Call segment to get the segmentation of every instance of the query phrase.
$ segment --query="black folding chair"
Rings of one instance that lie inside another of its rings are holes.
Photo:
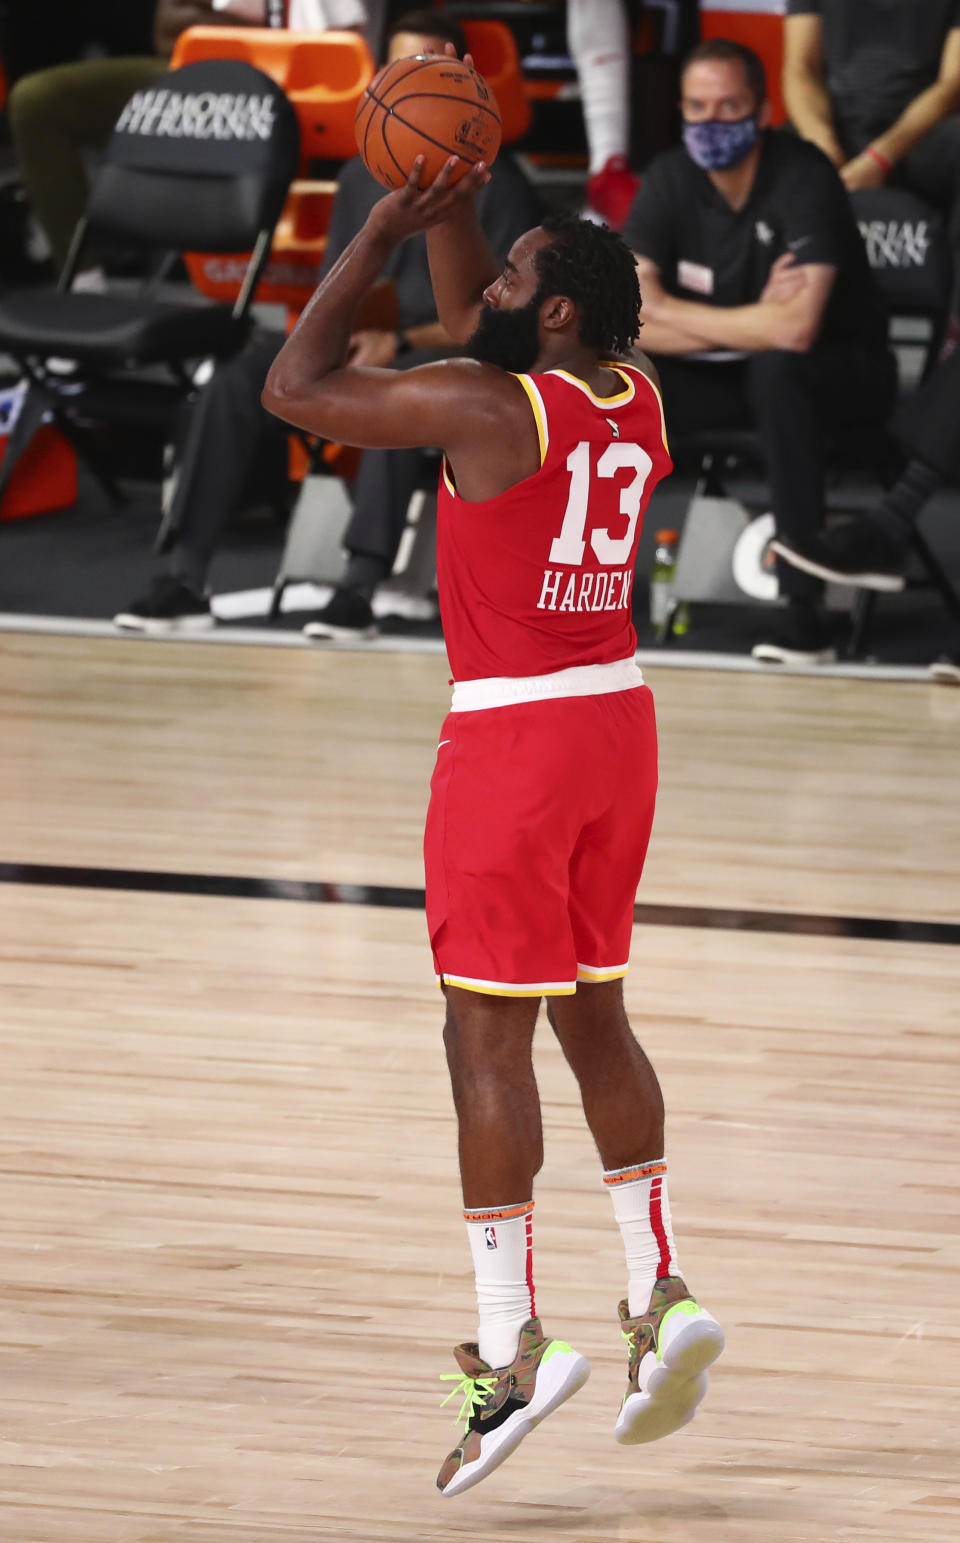
[[[872,270],[892,320],[922,322],[923,330],[902,331],[901,340],[918,344],[924,351],[923,374],[927,374],[937,358],[948,314],[953,275],[951,251],[941,215],[916,195],[895,186],[855,191],[849,196]]]
[[[269,252],[275,226],[297,168],[299,135],[296,113],[282,90],[262,71],[236,60],[209,60],[175,69],[132,97],[121,114],[98,168],[85,216],[79,224],[57,286],[12,293],[0,300],[0,349],[16,357],[31,384],[0,468],[0,500],[17,462],[43,419],[51,418],[115,501],[122,495],[101,463],[90,425],[169,414],[191,391],[194,364],[231,355],[242,346],[248,331],[250,304]],[[240,291],[233,306],[163,293],[160,288],[181,250],[249,254]],[[136,292],[74,293],[70,290],[88,235],[154,254],[151,270]],[[49,369],[51,357],[77,362],[67,377]]]
[[[953,280],[953,260],[943,221],[939,212],[911,192],[894,186],[852,192],[851,201],[872,271],[883,295],[892,322],[900,323],[892,342],[919,344],[923,351],[922,379],[935,367],[948,316]],[[960,593],[914,521],[907,530],[910,548],[922,575],[910,586],[935,590],[952,618],[960,622]],[[863,650],[879,597],[875,591],[860,590],[855,601],[849,651],[854,656]],[[923,325],[919,334],[902,326],[919,321]]]

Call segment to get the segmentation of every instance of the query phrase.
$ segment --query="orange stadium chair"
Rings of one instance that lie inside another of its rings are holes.
[[[376,67],[366,41],[356,32],[301,33],[280,29],[192,27],[179,35],[173,57],[175,62],[228,57],[254,63],[280,85],[296,111],[300,129],[301,173],[315,160],[347,160],[357,153],[354,125],[357,104]],[[300,176],[292,183],[256,293],[258,302],[286,305],[291,324],[310,298],[319,280],[336,182]],[[244,256],[186,252],[183,259],[194,288],[211,299],[230,302],[238,292]],[[338,447],[309,448],[306,436],[290,435],[290,476],[301,482],[316,455],[347,476],[353,468],[350,452],[343,452],[344,465],[334,464]]]
[[[740,6],[727,0],[704,0],[700,7],[700,30],[702,39],[727,38],[750,47],[762,60],[766,72],[773,126],[784,124],[787,115],[783,101],[781,85],[783,42],[783,5],[777,0],[753,0]]]
[[[498,20],[465,20],[463,24],[469,49],[478,71],[492,88],[501,111],[503,144],[511,144],[524,137],[531,129],[532,111],[523,78],[519,53],[514,33],[506,23]]]
[[[303,176],[312,160],[346,160],[357,153],[353,126],[357,104],[374,71],[374,61],[365,40],[355,32],[298,33],[280,29],[193,27],[179,35],[173,57],[175,63],[214,58],[233,58],[257,65],[280,85],[295,109],[300,127],[301,176],[293,182],[256,295],[259,302],[283,304],[297,312],[306,304],[318,280],[335,183]],[[237,295],[243,257],[188,253],[183,256],[193,286],[209,298],[227,302]]]
[[[314,160],[344,160],[357,153],[353,126],[357,104],[374,71],[374,62],[366,41],[356,32],[295,33],[282,29],[194,27],[179,35],[173,55],[172,67],[203,59],[236,59],[254,65],[275,80],[292,103],[300,124],[301,172]]]
[[[293,184],[276,229],[271,251],[256,292],[257,302],[283,305],[299,314],[317,285],[326,244],[326,232],[336,185],[334,181],[298,179]],[[229,302],[236,297],[247,260],[243,255],[186,252],[184,261],[192,283],[199,292],[212,299]]]

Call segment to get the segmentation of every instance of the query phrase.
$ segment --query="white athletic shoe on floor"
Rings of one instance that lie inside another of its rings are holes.
[[[933,662],[929,667],[931,678],[935,681],[945,684],[960,686],[960,658],[950,658],[945,656]]]
[[[707,1369],[724,1349],[725,1335],[721,1325],[693,1299],[681,1277],[667,1277],[656,1282],[647,1313],[631,1319],[627,1301],[619,1303],[621,1331],[629,1349],[628,1384],[616,1425],[616,1440],[623,1444],[640,1444],[660,1439],[689,1424],[708,1389]]]

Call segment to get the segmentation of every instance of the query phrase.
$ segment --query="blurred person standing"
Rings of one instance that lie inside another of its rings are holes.
[[[578,76],[588,155],[587,207],[613,227],[621,230],[639,181],[629,165],[631,44],[626,0],[567,0],[567,42]]]
[[[948,344],[955,347],[960,330],[960,0],[921,0],[892,4],[888,0],[788,0],[784,31],[783,95],[792,122],[802,136],[818,146],[833,163],[848,191],[878,187],[888,182],[919,195],[944,213],[953,254],[955,283]]]
[[[587,212],[621,231],[640,180],[630,161],[631,140],[639,137],[644,158],[650,153],[649,138],[655,148],[676,143],[675,107],[677,63],[700,36],[696,0],[567,0],[567,44],[577,70],[588,155]],[[635,76],[634,31],[656,11],[663,20],[645,63],[648,67],[640,83]]]

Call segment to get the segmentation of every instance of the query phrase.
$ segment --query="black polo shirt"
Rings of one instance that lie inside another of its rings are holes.
[[[838,270],[820,334],[820,341],[850,340],[877,347],[886,346],[887,318],[845,190],[832,164],[816,147],[785,130],[766,131],[754,185],[743,209],[733,210],[682,146],[655,157],[648,167],[622,233],[632,251],[656,263],[666,290],[677,297],[723,307],[744,306],[759,300],[774,261],[788,250],[802,263],[830,264]]]
[[[787,0],[787,15],[814,14],[822,16],[827,90],[835,110],[843,120],[862,125],[865,138],[882,132],[896,120],[910,102],[937,79],[946,33],[960,26],[960,0]]]

